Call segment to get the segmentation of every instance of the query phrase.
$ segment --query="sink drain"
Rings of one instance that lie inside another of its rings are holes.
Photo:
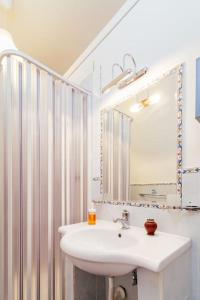
[[[121,300],[126,299],[126,291],[124,287],[120,286],[119,286],[115,288],[114,295],[114,300]]]

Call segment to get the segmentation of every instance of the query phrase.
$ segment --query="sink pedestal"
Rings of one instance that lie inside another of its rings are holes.
[[[138,300],[192,300],[191,291],[191,255],[190,251],[188,251],[179,257],[169,265],[162,271],[158,273],[142,268],[138,268],[137,272],[138,280]]]
[[[108,291],[107,300],[114,300],[114,278],[112,277],[108,277]]]

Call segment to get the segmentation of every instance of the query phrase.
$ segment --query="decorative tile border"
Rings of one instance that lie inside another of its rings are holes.
[[[193,168],[187,168],[183,169],[182,173],[184,174],[199,173],[200,173],[200,168],[199,167],[195,167]]]
[[[163,204],[154,203],[150,203],[127,201],[119,201],[101,200],[93,200],[92,202],[95,204],[102,204],[119,205],[136,207],[151,208],[164,209],[168,209],[179,210],[183,208],[180,206],[174,206]]]
[[[181,202],[181,207],[182,205],[182,154],[183,134],[183,117],[182,119],[183,111],[183,85],[182,87],[183,79],[183,64],[181,64],[178,68],[174,68],[178,70],[178,83],[177,102],[177,192],[180,196]]]
[[[119,201],[101,200],[93,200],[92,202],[95,204],[101,204],[120,205],[125,205],[135,207],[152,208],[163,209],[167,209],[180,210],[184,208],[181,206],[172,206],[163,204],[153,203],[145,203],[130,201],[129,202],[123,201]],[[200,167],[194,167],[192,168],[185,168],[182,170],[182,174],[189,174],[200,173]],[[166,184],[170,184],[170,183],[168,183]],[[144,185],[146,185],[145,183]]]
[[[140,184],[131,184],[128,186],[145,186],[143,187],[150,186],[164,186],[162,185],[167,186],[172,185],[176,185],[176,182],[172,183],[172,182],[168,183],[154,183]]]
[[[181,201],[180,207],[172,206],[168,206],[161,204],[151,204],[131,202],[124,202],[109,201],[103,200],[103,202],[111,204],[116,205],[116,203],[129,205],[128,203],[132,206],[143,207],[154,207],[163,209],[165,208],[169,209],[170,208],[176,209],[174,208],[180,209],[182,205],[182,176],[183,172],[182,167],[182,141],[183,137],[182,133],[183,129],[183,122],[182,118],[183,112],[183,88],[182,84],[183,80],[183,64],[181,64],[163,74],[155,80],[150,83],[142,88],[139,92],[141,92],[146,89],[150,86],[161,80],[167,76],[177,73],[177,82],[178,86],[177,91],[177,181],[176,186],[177,184],[177,193],[179,194]],[[103,138],[103,117],[104,109],[101,112],[101,134],[100,157],[100,193],[103,194]]]

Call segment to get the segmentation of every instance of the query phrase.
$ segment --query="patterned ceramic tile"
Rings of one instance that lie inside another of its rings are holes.
[[[183,169],[183,174],[198,173],[200,172],[200,168],[198,167],[194,167],[196,168],[189,168]]]
[[[123,205],[137,207],[150,208],[167,209],[182,209],[181,205],[179,206],[168,205],[164,204],[154,203],[146,203],[136,202],[130,201],[132,202],[126,201],[118,201],[100,200],[93,200],[92,202],[95,204],[102,204],[119,205]]]

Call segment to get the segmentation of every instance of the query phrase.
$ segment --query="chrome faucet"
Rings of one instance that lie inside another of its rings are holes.
[[[129,212],[127,210],[123,210],[122,214],[122,218],[118,218],[114,219],[113,220],[114,223],[120,222],[122,226],[121,229],[129,229]]]

